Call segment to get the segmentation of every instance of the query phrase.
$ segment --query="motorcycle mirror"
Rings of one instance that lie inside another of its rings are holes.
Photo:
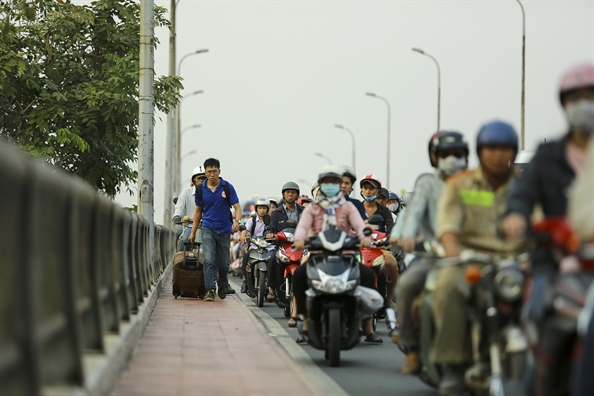
[[[372,230],[368,227],[367,227],[363,230],[363,234],[366,236],[371,236],[372,234]]]
[[[266,226],[268,226],[270,224],[271,220],[269,215],[267,214],[266,213],[263,217],[263,221]]]
[[[374,214],[368,219],[368,223],[370,224],[377,225],[381,225],[383,221],[383,220],[382,216],[378,214]]]
[[[294,228],[296,227],[298,223],[297,222],[293,220],[290,220],[285,223],[287,224],[289,228]]]
[[[243,224],[242,223],[239,227],[239,231],[245,231],[246,229],[245,225]]]

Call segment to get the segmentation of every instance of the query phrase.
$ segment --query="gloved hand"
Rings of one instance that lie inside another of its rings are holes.
[[[174,215],[172,219],[172,223],[175,224],[180,223],[182,220],[180,216],[178,215]]]

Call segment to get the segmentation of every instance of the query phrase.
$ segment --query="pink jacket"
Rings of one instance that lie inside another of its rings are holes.
[[[305,240],[306,237],[316,235],[321,232],[323,223],[324,209],[316,203],[312,203],[306,207],[302,214],[294,235],[294,240]],[[351,202],[347,201],[336,209],[337,228],[348,233],[352,229],[356,231],[361,241],[365,238],[363,231],[366,226],[357,208]]]

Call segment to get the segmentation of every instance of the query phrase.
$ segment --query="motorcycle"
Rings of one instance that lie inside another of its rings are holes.
[[[306,264],[309,289],[306,292],[308,339],[308,343],[317,349],[324,350],[326,359],[330,361],[330,366],[335,367],[340,365],[340,350],[349,350],[356,346],[360,339],[359,324],[366,314],[370,316],[383,305],[383,300],[379,294],[373,290],[360,287],[360,274],[358,258],[359,241],[356,236],[352,236],[332,227],[306,240],[305,247],[310,251],[310,257]],[[362,298],[363,289],[370,290],[371,294],[375,293],[376,306],[364,306]]]
[[[292,281],[294,272],[299,266],[307,261],[309,257],[309,251],[306,249],[302,251],[293,249],[293,235],[297,223],[293,221],[288,221],[289,227],[275,234],[276,243],[279,247],[276,253],[277,260],[283,272],[283,283],[279,285],[277,289],[276,302],[277,306],[283,309],[285,317],[289,318],[294,309]]]
[[[534,225],[533,230],[537,233],[539,246],[550,250],[562,269],[567,264],[574,266],[569,271],[563,270],[553,276],[545,287],[543,306],[544,308],[541,317],[526,314],[524,318],[524,326],[534,354],[534,367],[532,384],[534,395],[552,395],[569,394],[572,368],[584,352],[577,336],[578,318],[585,308],[587,289],[592,286],[594,279],[594,244],[590,243],[581,244],[565,217],[550,217]],[[531,300],[530,304],[538,303]]]
[[[256,303],[258,307],[263,307],[268,288],[266,283],[269,259],[273,256],[274,251],[267,249],[274,244],[275,240],[266,239],[263,235],[256,237],[251,237],[246,239],[247,243],[255,245],[258,249],[251,249],[247,251],[248,259],[246,267],[246,282],[249,290],[252,296],[256,296]],[[266,214],[263,218],[265,224],[268,225],[270,221],[270,217]],[[244,225],[240,225],[240,230],[243,231],[246,229]]]
[[[474,366],[466,372],[465,383],[474,395],[488,394],[494,396],[501,396],[521,393],[520,386],[528,356],[528,343],[520,327],[520,317],[526,280],[526,275],[524,263],[528,255],[515,258],[494,259],[489,256],[466,250],[460,257],[442,259],[437,266],[458,265],[465,265],[464,277],[468,286],[468,315],[471,326],[471,336]],[[422,366],[419,378],[433,387],[438,385],[442,375],[441,368],[429,360],[429,352],[432,346],[435,329],[431,309],[432,293],[435,289],[438,271],[432,270],[427,277],[420,312],[421,339],[420,346]]]
[[[361,255],[360,262],[374,271],[376,275],[378,292],[383,296],[385,301],[387,295],[388,281],[387,271],[385,269],[385,259],[381,247],[389,245],[387,234],[379,231],[379,225],[383,220],[381,216],[375,214],[370,217],[368,221],[373,243],[371,247],[361,247],[360,250]],[[374,320],[373,325],[375,330],[378,321],[387,318],[387,325],[389,334],[396,329],[396,315],[393,309],[390,309],[384,305],[383,309],[378,310],[374,315]]]

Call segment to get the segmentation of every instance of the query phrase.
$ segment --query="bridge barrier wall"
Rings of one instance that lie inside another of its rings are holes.
[[[123,368],[145,327],[157,297],[171,268],[170,262],[174,252],[174,231],[155,225],[154,239],[150,240],[150,225],[147,219],[122,208],[99,194],[87,184],[53,167],[41,164],[9,145],[0,142],[0,395],[81,394],[95,395],[108,393]],[[153,259],[150,254],[151,242],[154,247]]]

